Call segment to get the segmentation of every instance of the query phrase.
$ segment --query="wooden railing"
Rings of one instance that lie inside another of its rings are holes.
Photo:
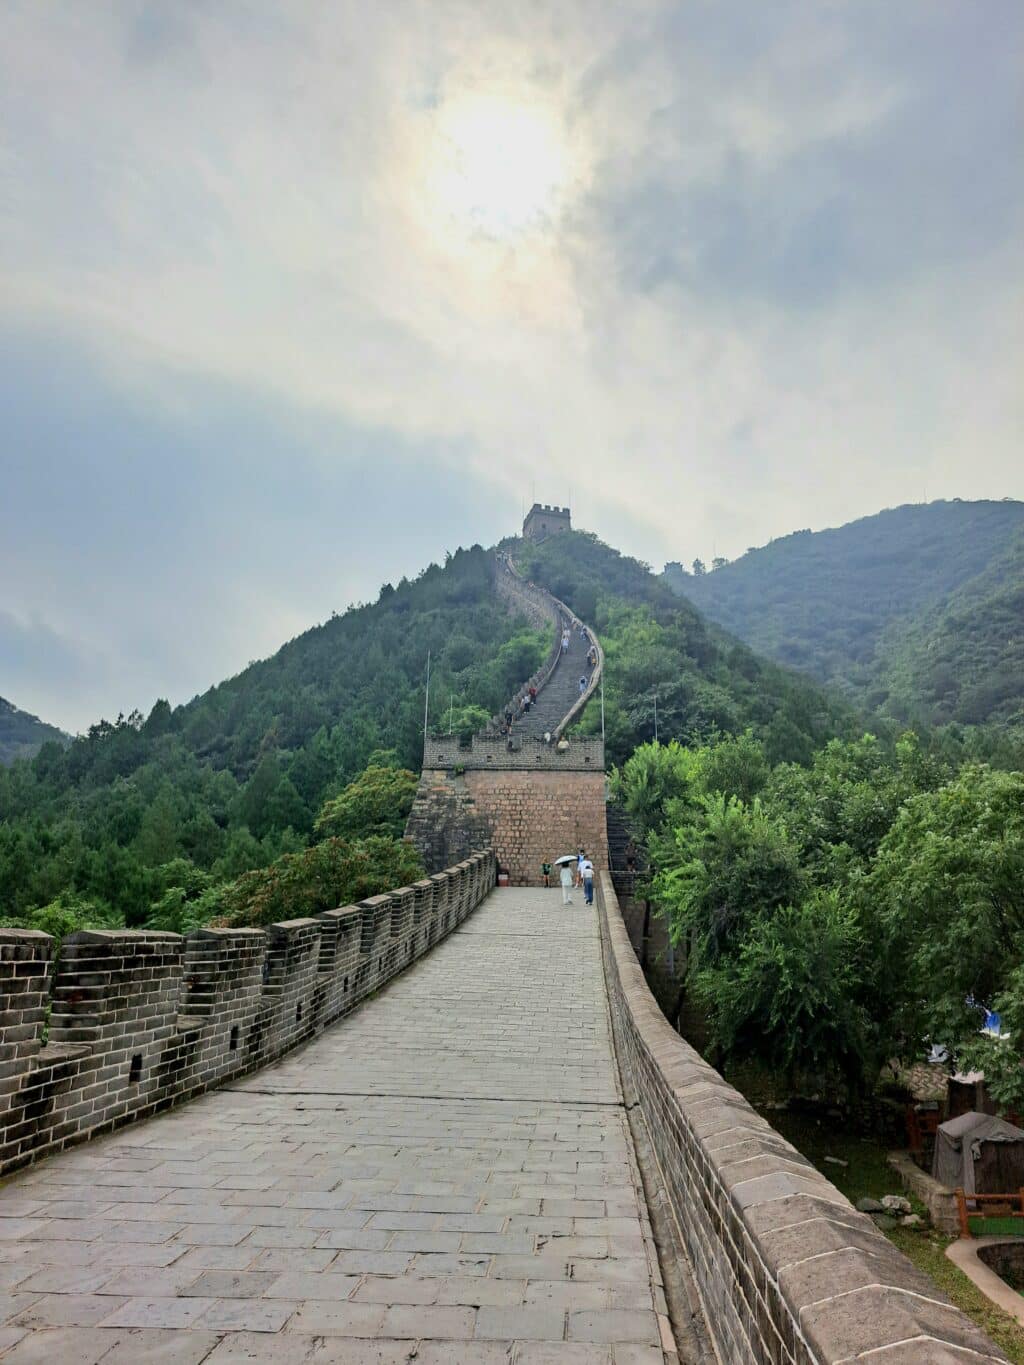
[[[970,1218],[991,1218],[1020,1220],[1020,1226],[1007,1229],[1011,1234],[1024,1236],[1024,1187],[1013,1193],[973,1194],[968,1195],[963,1188],[956,1188],[956,1195],[961,1233],[961,1237],[970,1238],[976,1234],[970,1225]],[[989,1210],[972,1206],[989,1205]]]

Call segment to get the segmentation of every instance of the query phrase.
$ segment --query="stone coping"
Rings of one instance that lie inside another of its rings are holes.
[[[1024,1238],[991,1237],[961,1238],[947,1246],[945,1254],[972,1282],[989,1300],[1024,1325],[1024,1297],[981,1260],[978,1252],[986,1247],[1008,1244],[1024,1246]]]
[[[723,1360],[746,1360],[773,1365],[832,1365],[859,1360],[885,1365],[939,1365],[943,1362],[1005,1361],[1006,1357],[833,1186],[671,1027],[654,1000],[628,938],[609,872],[602,872],[597,885],[614,1037],[627,1101],[641,1108],[658,1161],[667,1198],[689,1258],[712,1336]]]

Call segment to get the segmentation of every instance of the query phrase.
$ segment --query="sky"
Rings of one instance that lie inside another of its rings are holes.
[[[490,543],[515,530],[532,500],[572,504],[574,523],[651,563],[735,555],[798,528],[820,529],[908,501],[1024,495],[1023,9],[1018,0],[743,0],[519,0],[392,0],[377,6],[338,0],[6,0],[0,11],[0,695],[72,731],[163,697],[180,703],[314,624],[463,544]]]

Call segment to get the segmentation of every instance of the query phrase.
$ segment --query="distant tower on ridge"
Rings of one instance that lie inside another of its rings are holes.
[[[524,538],[539,542],[554,534],[571,530],[570,509],[534,503],[523,523],[522,534]]]

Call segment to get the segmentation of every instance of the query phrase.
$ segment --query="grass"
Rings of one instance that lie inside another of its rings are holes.
[[[897,1176],[887,1165],[885,1148],[873,1140],[853,1135],[807,1115],[784,1112],[766,1114],[773,1126],[854,1203],[863,1196],[878,1199],[887,1194],[904,1194]],[[1016,1365],[1024,1365],[1024,1326],[995,1305],[944,1255],[950,1240],[926,1224],[916,1227],[898,1227],[885,1233],[901,1252],[934,1281],[938,1288],[997,1344]],[[925,1210],[912,1199],[916,1212],[923,1214]],[[828,1156],[846,1164],[825,1161]]]

